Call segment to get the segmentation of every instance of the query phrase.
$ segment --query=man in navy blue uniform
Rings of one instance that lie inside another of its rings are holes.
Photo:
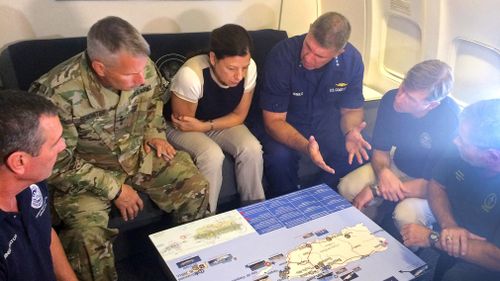
[[[295,191],[299,182],[297,173],[300,154],[305,154],[323,171],[317,182],[325,182],[333,187],[337,185],[339,178],[362,163],[363,159],[368,160],[367,149],[371,148],[361,135],[361,131],[366,125],[364,121],[362,86],[364,68],[360,53],[347,41],[350,35],[351,28],[347,19],[341,14],[334,12],[328,12],[319,17],[311,26],[307,34],[290,38],[279,43],[269,53],[265,66],[260,104],[263,111],[264,126],[267,134],[261,137],[264,150],[264,170],[270,185],[269,191],[275,196]],[[357,163],[352,164],[354,156]]]
[[[77,280],[76,276],[70,266],[57,235],[51,226],[51,219],[47,187],[43,180],[50,175],[58,153],[65,149],[65,143],[62,137],[62,127],[57,116],[57,108],[44,98],[36,95],[18,91],[1,91],[0,96],[0,168],[0,248],[2,256],[0,260],[0,280],[17,280],[21,281],[32,280],[50,281],[55,280]]]
[[[500,280],[500,120],[500,99],[480,101],[467,107],[461,114],[458,135],[454,140],[455,145],[438,163],[434,169],[429,186],[428,201],[440,227],[440,232],[435,232],[424,226],[417,224],[409,224],[404,226],[401,232],[405,246],[435,247],[443,252],[437,268],[437,273],[444,273],[442,279],[436,275],[434,280],[460,281],[465,280]]]

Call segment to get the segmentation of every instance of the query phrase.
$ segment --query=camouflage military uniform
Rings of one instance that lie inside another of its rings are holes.
[[[81,280],[117,280],[112,249],[112,240],[117,234],[119,230],[108,228],[109,213],[112,202],[122,184],[126,183],[138,190],[145,191],[159,207],[168,212],[174,211],[178,222],[184,222],[202,217],[206,213],[208,184],[198,171],[187,153],[178,151],[174,159],[168,163],[153,153],[146,154],[143,147],[144,141],[154,138],[165,139],[165,123],[162,115],[163,103],[162,99],[166,89],[166,84],[157,71],[152,61],[149,61],[145,69],[145,84],[132,91],[122,91],[118,94],[102,86],[89,66],[89,60],[84,52],[69,59],[53,69],[34,83],[30,90],[50,98],[60,109],[60,118],[64,129],[63,134],[68,148],[60,154],[49,182],[56,187],[54,191],[54,204],[55,210],[64,223],[65,228],[60,233],[61,240],[71,263]]]

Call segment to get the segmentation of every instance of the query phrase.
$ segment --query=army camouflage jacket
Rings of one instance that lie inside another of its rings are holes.
[[[145,69],[145,84],[133,90],[117,93],[102,86],[94,73],[90,68],[86,53],[82,52],[57,66],[32,84],[30,91],[48,97],[59,109],[59,115],[63,128],[63,134],[67,147],[59,156],[51,177],[49,183],[65,193],[75,194],[89,191],[104,199],[112,200],[127,177],[138,173],[151,174],[153,153],[145,154],[143,146],[145,141],[154,138],[165,139],[165,123],[162,113],[167,84],[149,59]]]

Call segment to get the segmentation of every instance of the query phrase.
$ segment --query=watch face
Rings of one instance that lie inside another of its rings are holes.
[[[435,232],[431,232],[429,236],[429,239],[432,245],[438,242],[439,240],[439,234]]]

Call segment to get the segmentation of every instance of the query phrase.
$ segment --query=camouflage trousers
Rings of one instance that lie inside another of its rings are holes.
[[[58,233],[69,260],[79,279],[83,281],[100,281],[117,280],[112,243],[119,230],[108,228],[109,214],[112,202],[96,196],[92,193],[88,192],[77,194],[67,194],[56,190],[54,192],[53,202],[56,213],[63,222],[63,229]],[[167,212],[173,212],[174,218],[177,223],[182,223],[201,218],[207,214],[208,200],[208,183],[195,166],[187,153],[178,151],[173,161],[167,162],[155,157],[152,175],[138,174],[127,179],[126,183],[141,191],[145,192],[161,209]]]

